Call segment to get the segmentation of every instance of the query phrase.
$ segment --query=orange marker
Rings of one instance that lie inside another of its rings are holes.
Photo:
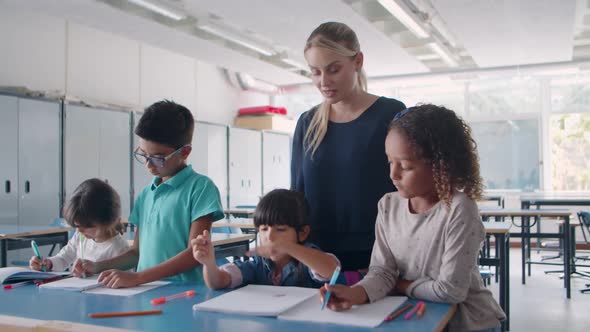
[[[191,297],[195,295],[195,291],[194,290],[190,290],[180,293],[164,297],[157,298],[150,301],[151,305],[160,305],[165,303],[168,301],[184,297]]]
[[[160,310],[149,310],[145,311],[125,312],[98,313],[92,313],[88,315],[91,318],[102,318],[117,317],[130,316],[149,315],[156,314],[160,314],[164,311]]]
[[[414,308],[404,316],[405,320],[407,320],[411,319],[414,314],[424,305],[424,302],[420,301],[421,302],[418,302]]]
[[[418,309],[417,314],[418,317],[422,317],[426,309],[426,304],[424,303],[422,303],[422,306]]]

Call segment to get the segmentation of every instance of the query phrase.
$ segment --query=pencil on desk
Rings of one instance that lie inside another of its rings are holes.
[[[410,303],[408,304],[394,312],[388,316],[386,317],[385,321],[390,321],[394,319],[398,316],[400,315],[407,310],[411,308],[412,308],[413,304]]]
[[[88,317],[93,318],[102,318],[117,317],[130,316],[149,315],[156,314],[160,314],[164,311],[160,310],[148,310],[144,311],[124,312],[120,312],[98,313],[92,313],[88,315]]]
[[[422,317],[426,309],[426,304],[424,303],[422,303],[422,306],[418,309],[417,314],[418,317]]]

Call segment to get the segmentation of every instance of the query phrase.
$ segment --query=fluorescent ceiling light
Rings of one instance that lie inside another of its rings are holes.
[[[178,21],[183,19],[186,18],[186,15],[179,14],[174,12],[169,9],[162,7],[151,2],[149,2],[145,0],[127,0],[127,1],[142,7],[149,10],[157,13],[167,17]]]
[[[267,56],[272,56],[273,52],[272,51],[254,44],[248,41],[243,40],[241,38],[219,29],[208,25],[203,25],[198,27],[201,29],[217,36],[233,42]]]
[[[424,28],[420,22],[420,20],[411,10],[407,9],[405,5],[402,7],[398,2],[398,0],[377,0],[380,4],[419,38],[429,38],[429,33]]]
[[[437,43],[432,43],[428,44],[431,49],[440,56],[445,63],[452,67],[457,67],[458,63],[454,58],[448,51],[444,49]]]
[[[282,58],[281,61],[287,64],[297,68],[301,69],[305,71],[309,71],[309,67],[297,61],[287,58]]]

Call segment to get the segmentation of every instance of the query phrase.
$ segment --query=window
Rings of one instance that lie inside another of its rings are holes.
[[[477,122],[471,124],[474,138],[478,145],[478,152],[480,160],[480,171],[487,189],[515,189],[530,190],[539,189],[540,185],[539,166],[539,123],[537,117],[532,119]]]
[[[550,137],[551,135],[551,162],[552,190],[559,191],[586,191],[590,190],[590,113],[569,113],[567,114],[555,114],[551,116]]]

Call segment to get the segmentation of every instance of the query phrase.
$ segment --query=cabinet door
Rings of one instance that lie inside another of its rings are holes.
[[[188,160],[192,164],[195,171],[201,174],[208,176],[216,185],[220,193],[221,202],[224,209],[228,208],[228,157],[227,153],[228,145],[227,126],[200,122],[196,122],[195,127],[195,132],[192,143],[192,152]]]
[[[19,225],[49,225],[55,217],[59,216],[61,175],[60,170],[60,138],[61,104],[55,102],[27,99],[19,99],[19,191],[20,195],[19,206]]]
[[[99,110],[100,123],[99,130],[100,143],[99,146],[99,176],[110,184],[118,193],[121,200],[121,215],[126,218],[130,212],[130,196],[131,192],[130,187],[131,182],[130,175],[131,150],[130,147],[130,116],[128,112],[124,112],[111,110]]]
[[[10,96],[6,96],[0,95],[0,114],[2,118],[0,122],[0,156],[2,156],[2,161],[0,164],[0,225],[18,225],[18,219],[18,145],[17,141],[18,137],[18,98]]]
[[[207,167],[208,171],[207,174],[219,189],[221,199],[223,208],[228,208],[228,141],[227,126],[209,124],[207,142],[208,141]]]
[[[246,151],[247,171],[247,193],[249,205],[256,205],[262,195],[262,133],[257,131],[249,131],[248,137],[244,148]]]
[[[282,134],[265,132],[263,135],[263,167],[263,193],[265,194],[274,189],[279,188],[289,189],[290,185],[290,136]]]
[[[260,132],[250,130],[235,128],[230,128],[229,135],[229,195],[230,207],[246,205],[255,206],[258,202],[261,190],[261,139]]]
[[[100,177],[99,167],[100,168],[99,152],[100,148],[99,131],[100,115],[98,110],[91,108],[78,105],[66,104],[64,108],[65,115],[64,120],[64,181],[65,197],[66,201],[70,199],[75,189],[84,181],[91,178]]]
[[[137,197],[146,186],[150,185],[154,177],[150,174],[145,165],[140,163],[135,160],[132,154],[131,159],[132,157],[133,185],[133,203]],[[133,115],[133,124],[132,128],[134,130],[139,120],[144,113],[136,112]],[[132,132],[133,141],[133,145],[131,153],[139,146],[139,137]]]

